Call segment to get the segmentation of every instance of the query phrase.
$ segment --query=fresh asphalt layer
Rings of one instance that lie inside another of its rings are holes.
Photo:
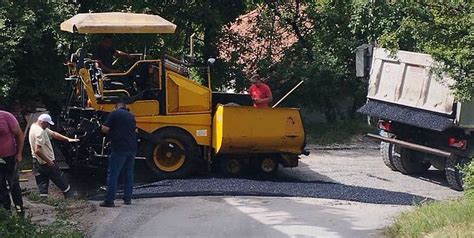
[[[134,188],[134,193],[133,198],[175,197],[180,196],[259,196],[282,197],[307,197],[333,199],[378,204],[410,205],[431,199],[429,198],[408,193],[366,187],[347,185],[336,183],[320,181],[299,181],[294,179],[278,177],[271,180],[259,180],[257,179],[204,177],[200,178],[173,180],[164,180],[140,186]],[[103,195],[93,196],[92,200],[99,200],[103,199]],[[118,193],[118,199],[122,195]]]

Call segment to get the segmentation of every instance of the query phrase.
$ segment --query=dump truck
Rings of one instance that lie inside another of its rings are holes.
[[[456,100],[451,89],[455,81],[445,74],[440,76],[432,72],[436,63],[430,55],[400,50],[396,53],[390,53],[386,48],[374,48],[369,45],[359,47],[356,54],[357,70],[357,76],[369,76],[367,103],[358,110],[361,113],[368,115],[377,122],[377,126],[380,130],[380,134],[368,134],[369,137],[380,141],[380,150],[383,161],[388,168],[406,174],[420,174],[425,172],[432,166],[437,169],[444,170],[448,182],[451,188],[458,190],[463,190],[463,172],[462,167],[470,163],[474,150],[474,141],[471,133],[474,127],[474,104],[470,102],[461,102]]]
[[[136,159],[144,159],[149,167],[161,178],[183,178],[197,171],[208,170],[214,165],[230,175],[237,175],[249,167],[255,168],[265,174],[273,174],[279,166],[294,167],[298,165],[299,155],[308,153],[305,149],[306,142],[303,122],[298,108],[254,108],[249,95],[232,93],[212,92],[211,67],[215,59],[210,59],[207,67],[207,83],[203,85],[192,78],[190,72],[193,65],[165,54],[157,60],[143,57],[146,53],[127,70],[122,73],[114,73],[104,74],[87,52],[82,48],[72,54],[67,64],[69,73],[66,79],[69,83],[71,89],[59,121],[59,129],[70,137],[81,138],[78,144],[63,144],[61,150],[68,165],[72,167],[82,166],[99,167],[107,163],[110,148],[107,137],[100,132],[100,126],[117,102],[124,102],[136,118],[139,149]],[[89,34],[104,33],[115,34],[136,33],[141,34],[174,33],[176,25],[156,15],[125,13],[85,13],[76,15],[61,24],[61,30],[79,34]],[[123,84],[127,79],[130,84]]]

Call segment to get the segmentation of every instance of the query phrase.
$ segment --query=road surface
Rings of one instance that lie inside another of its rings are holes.
[[[143,186],[139,186],[136,190],[137,197],[131,206],[125,206],[117,199],[117,208],[98,208],[94,216],[98,218],[88,235],[92,237],[274,237],[378,237],[382,236],[381,230],[393,221],[394,217],[401,212],[411,209],[417,203],[433,200],[442,200],[457,197],[462,194],[448,188],[443,173],[432,169],[423,176],[407,176],[390,170],[384,166],[375,145],[368,144],[354,149],[324,150],[313,148],[311,155],[303,158],[299,167],[291,169],[280,169],[276,178],[269,181],[251,177],[227,179],[218,176],[198,177],[187,180],[174,180],[160,181]]]

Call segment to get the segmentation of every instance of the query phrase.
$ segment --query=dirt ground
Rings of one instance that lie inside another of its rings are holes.
[[[97,205],[89,202],[83,198],[71,199],[65,199],[61,191],[54,185],[50,183],[49,191],[49,195],[47,199],[38,200],[38,192],[33,174],[30,172],[25,173],[21,173],[20,179],[22,180],[21,185],[23,192],[23,198],[25,206],[26,215],[30,217],[33,222],[43,225],[50,225],[57,219],[62,219],[62,217],[66,217],[71,225],[78,230],[85,233],[92,227],[100,214],[97,214]],[[61,212],[66,216],[58,216]]]

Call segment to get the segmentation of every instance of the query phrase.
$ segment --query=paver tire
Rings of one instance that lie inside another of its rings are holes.
[[[178,128],[164,128],[152,134],[156,140],[161,141],[159,144],[149,143],[147,150],[147,164],[155,173],[158,177],[164,179],[179,178],[183,178],[191,175],[198,163],[197,162],[199,158],[199,148],[194,138],[185,131]]]
[[[241,175],[244,169],[244,165],[242,160],[239,158],[234,156],[226,155],[220,158],[219,159],[219,166],[221,171],[225,176],[230,177],[237,177]]]

